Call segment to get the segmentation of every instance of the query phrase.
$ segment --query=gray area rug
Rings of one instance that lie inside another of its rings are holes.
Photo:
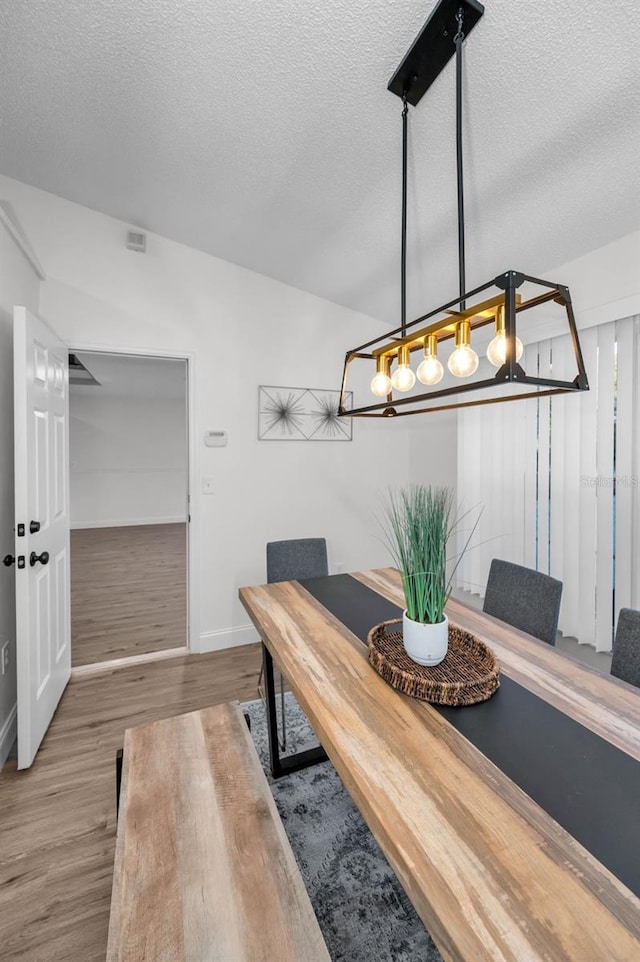
[[[243,704],[242,709],[250,714],[252,735],[326,942],[333,962],[440,962],[441,957],[332,765],[327,762],[274,781],[269,774],[266,717],[263,703],[259,700]],[[287,753],[316,744],[314,735],[293,695],[287,693]]]

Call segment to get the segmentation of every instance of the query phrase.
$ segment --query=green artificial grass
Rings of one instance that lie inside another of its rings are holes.
[[[436,624],[443,621],[445,605],[449,597],[455,572],[477,526],[477,519],[450,575],[447,574],[448,559],[447,546],[466,514],[458,516],[455,511],[452,489],[419,485],[413,485],[390,492],[385,512],[385,540],[401,574],[408,618],[421,623]]]

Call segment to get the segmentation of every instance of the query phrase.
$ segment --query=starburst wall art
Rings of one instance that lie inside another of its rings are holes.
[[[342,418],[338,416],[339,391],[318,389],[259,386],[259,440],[336,441],[352,441],[352,418]],[[350,393],[345,399],[345,406],[350,407],[352,403],[352,394]]]

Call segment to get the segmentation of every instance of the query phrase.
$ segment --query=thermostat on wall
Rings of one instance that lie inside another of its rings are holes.
[[[210,447],[223,447],[228,445],[228,435],[226,431],[222,430],[212,430],[210,431],[206,431],[204,436],[205,446]]]

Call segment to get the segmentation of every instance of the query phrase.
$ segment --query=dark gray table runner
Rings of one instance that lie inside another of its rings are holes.
[[[499,691],[486,703],[458,708],[433,706],[462,734],[632,891],[640,897],[640,763],[636,760],[503,674]],[[301,581],[306,590],[366,645],[369,630],[376,624],[401,616],[401,609],[348,574]]]

